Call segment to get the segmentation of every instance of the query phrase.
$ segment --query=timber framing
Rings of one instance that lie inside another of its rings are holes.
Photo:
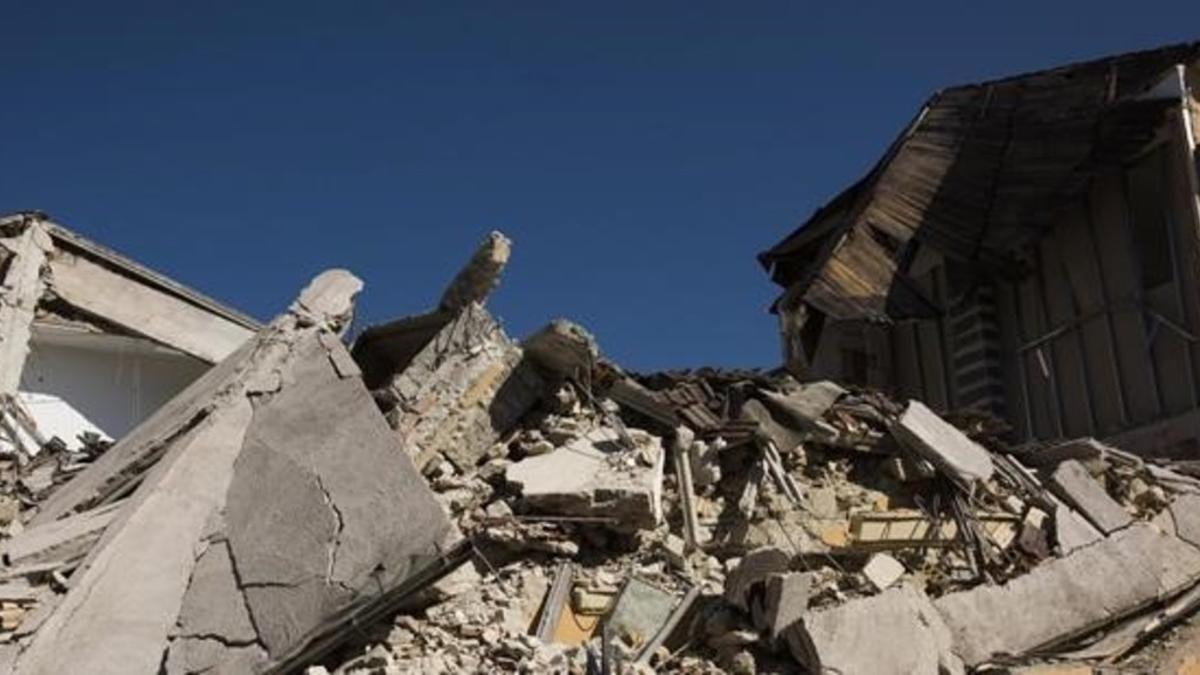
[[[1200,42],[1120,55],[997,80],[946,89],[935,94],[870,172],[758,259],[784,291],[771,310],[779,315],[786,363],[800,377],[845,379],[927,401],[938,410],[978,407],[1007,419],[1017,440],[1050,439],[1078,436],[1133,437],[1139,432],[1196,444],[1191,421],[1200,407],[1200,178],[1197,174],[1197,84],[1200,80]]]

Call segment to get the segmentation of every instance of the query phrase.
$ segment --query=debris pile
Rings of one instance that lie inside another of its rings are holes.
[[[1092,439],[1010,447],[1002,423],[973,411],[939,415],[921,403],[827,382],[799,382],[782,372],[715,370],[635,374],[604,358],[593,335],[563,319],[518,342],[483,306],[511,253],[508,239],[493,233],[428,313],[368,328],[343,347],[360,281],[343,271],[323,273],[283,314],[109,449],[94,439],[71,452],[44,438],[35,458],[14,451],[0,467],[0,641],[6,666],[20,673],[119,672],[730,672],[956,673],[1043,662],[1118,663],[1200,606],[1200,484],[1189,464],[1159,465]]]

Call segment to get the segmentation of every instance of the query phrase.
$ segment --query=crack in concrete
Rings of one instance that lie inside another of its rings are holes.
[[[345,526],[343,516],[323,482],[319,473],[314,469],[313,474],[318,488],[321,492],[325,503],[333,516],[336,526],[332,542],[329,547],[325,581],[327,585],[333,583],[333,575],[341,542],[340,538]]]
[[[263,588],[297,588],[303,585],[302,583],[297,583],[270,581],[263,581],[259,582],[250,582],[238,585],[242,589]]]
[[[228,648],[258,646],[262,646],[261,641],[256,639],[252,640],[241,640],[231,639],[223,635],[212,633],[196,633],[194,634],[182,634],[173,637],[171,641],[173,643],[178,640],[186,639],[207,640],[217,641]]]
[[[258,625],[256,618],[246,593],[246,589],[255,586],[246,584],[243,580],[236,556],[234,554],[233,546],[227,539],[222,542],[225,545],[234,577],[234,581],[243,602],[244,607],[252,628],[257,636],[257,642],[262,645],[262,632]]]

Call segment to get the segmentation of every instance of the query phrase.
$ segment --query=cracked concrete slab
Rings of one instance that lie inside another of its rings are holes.
[[[257,635],[239,586],[227,543],[222,540],[211,542],[197,560],[190,579],[188,592],[184,598],[177,623],[175,640],[191,637],[214,637],[226,643],[250,644],[257,641]]]
[[[375,406],[361,380],[337,367],[345,347],[328,337],[340,331],[351,315],[348,273],[336,272],[319,276],[295,304],[220,369],[224,372],[167,407],[196,415],[190,424],[174,418],[147,421],[151,432],[134,430],[142,452],[125,454],[112,466],[94,465],[80,474],[98,473],[72,503],[85,503],[114,476],[151,460],[145,439],[158,439],[161,459],[153,466],[72,579],[72,587],[17,660],[20,673],[96,672],[179,673],[204,671],[243,672],[264,668],[301,646],[325,628],[325,620],[402,583],[418,565],[436,555],[450,524]]]
[[[1051,560],[1001,586],[982,586],[940,597],[933,602],[954,635],[954,649],[967,665],[974,666],[1002,656],[1017,656],[1062,642],[1112,624],[1123,617],[1173,595],[1200,580],[1200,550],[1149,525],[1140,522],[1094,544],[1080,548],[1067,557]]]
[[[1200,547],[1200,496],[1189,494],[1178,496],[1163,513],[1170,519],[1171,532],[1175,533],[1179,538],[1195,546]]]

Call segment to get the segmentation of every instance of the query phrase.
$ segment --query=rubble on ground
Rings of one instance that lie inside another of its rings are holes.
[[[344,271],[319,276],[291,308],[117,443],[84,442],[78,451],[46,438],[35,457],[15,453],[0,460],[0,655],[17,673],[303,671],[314,673],[495,672],[736,672],[955,673],[1064,661],[1086,667],[1118,664],[1200,606],[1200,483],[1189,463],[1157,464],[1090,438],[1055,444],[1009,446],[1003,425],[972,412],[940,415],[921,403],[830,382],[800,382],[785,373],[710,369],[637,375],[605,358],[595,337],[578,325],[558,319],[524,340],[512,339],[483,306],[511,253],[507,238],[490,235],[429,312],[368,328],[343,346],[359,281]]]

